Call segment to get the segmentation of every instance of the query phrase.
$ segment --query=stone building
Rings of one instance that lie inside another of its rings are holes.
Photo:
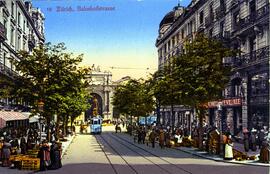
[[[111,103],[111,99],[113,95],[113,86],[114,86],[112,82],[112,73],[108,71],[101,71],[99,67],[95,67],[93,64],[91,74],[88,75],[88,79],[90,83],[89,90],[91,95],[91,99],[88,100],[91,104],[91,108],[88,109],[85,114],[85,119],[88,119],[93,116],[97,114],[103,116],[104,119],[108,119],[112,120],[113,112],[113,107]]]
[[[18,75],[13,64],[12,65],[12,60],[19,60],[17,52],[21,50],[25,50],[31,52],[34,47],[40,44],[44,44],[45,40],[44,33],[44,22],[45,18],[43,13],[37,8],[33,7],[30,1],[18,0],[1,0],[0,3],[0,75],[8,77],[12,81],[16,75]],[[2,104],[7,105],[14,104],[14,101],[7,99],[1,99]]]
[[[158,50],[158,56],[159,68],[162,68],[168,61],[172,57],[183,52],[183,42],[194,39],[197,33],[203,33],[208,36],[221,41],[228,46],[232,48],[241,50],[241,53],[235,57],[225,58],[223,62],[232,66],[233,70],[233,74],[226,88],[223,92],[224,99],[219,101],[213,101],[208,103],[209,111],[209,116],[206,121],[208,124],[217,126],[234,134],[245,128],[251,129],[252,127],[259,129],[265,126],[269,126],[269,39],[270,35],[269,28],[269,0],[193,0],[187,7],[177,6],[164,17],[161,22],[159,28],[159,34],[156,42],[156,46]],[[175,116],[181,115],[179,110]],[[190,121],[187,126],[191,126],[192,120]],[[169,108],[166,114],[170,114]],[[187,111],[183,110],[184,116]]]

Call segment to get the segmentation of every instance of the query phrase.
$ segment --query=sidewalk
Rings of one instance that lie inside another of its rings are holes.
[[[62,159],[65,154],[69,146],[72,142],[75,136],[75,133],[74,135],[66,137],[64,138],[68,140],[66,142],[62,142],[62,153],[61,158],[62,156]]]
[[[238,161],[234,159],[232,160],[225,160],[221,157],[218,155],[211,155],[207,152],[203,151],[201,151],[197,148],[189,147],[173,147],[174,149],[182,151],[186,153],[187,153],[200,157],[216,161],[220,162],[235,163],[235,164],[250,165],[261,166],[270,167],[270,164],[263,163],[259,162],[259,160],[258,158],[255,160],[250,160]],[[253,155],[257,155],[257,158],[259,153],[259,152],[258,150],[254,152],[252,151],[250,151],[247,153],[249,156]],[[237,142],[235,149],[243,152],[243,150],[241,147],[242,144],[238,143]]]

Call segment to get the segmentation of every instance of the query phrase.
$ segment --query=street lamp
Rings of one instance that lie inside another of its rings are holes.
[[[223,149],[224,151],[223,144],[223,140],[222,125],[222,102],[218,102],[217,108],[219,117],[219,122],[220,126],[219,124],[220,130],[220,154],[223,154]]]
[[[41,135],[42,131],[41,122],[42,118],[42,114],[44,110],[44,104],[43,100],[39,100],[38,103],[38,110],[40,114],[39,122],[40,130],[40,142],[41,144],[42,136]]]

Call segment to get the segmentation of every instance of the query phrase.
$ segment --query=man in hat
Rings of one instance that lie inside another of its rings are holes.
[[[253,128],[252,127],[250,138],[250,147],[252,151],[256,151],[257,147],[256,146],[256,135],[257,137],[256,133],[257,135],[257,130]]]

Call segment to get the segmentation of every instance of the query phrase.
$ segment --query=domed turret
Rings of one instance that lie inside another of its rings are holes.
[[[173,10],[166,14],[160,23],[159,27],[159,31],[160,33],[164,33],[169,26],[180,16],[182,15],[184,11],[184,7],[183,7],[179,5],[175,7],[174,6]]]

